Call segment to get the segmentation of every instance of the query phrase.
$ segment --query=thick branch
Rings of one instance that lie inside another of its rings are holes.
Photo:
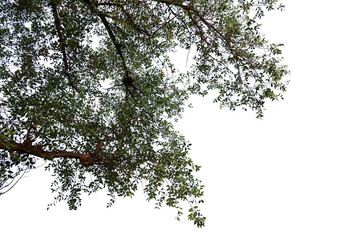
[[[12,140],[8,141],[0,141],[0,148],[12,152],[17,151],[15,152],[26,153],[42,158],[51,160],[55,158],[72,158],[79,159],[81,163],[85,166],[87,166],[101,162],[99,160],[98,154],[101,148],[102,142],[101,140],[94,153],[95,154],[84,154],[72,152],[64,152],[66,151],[58,152],[50,152],[44,150],[42,145],[32,145],[32,143],[28,138],[22,143],[18,143]]]

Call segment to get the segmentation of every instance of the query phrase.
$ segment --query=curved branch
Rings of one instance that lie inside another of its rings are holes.
[[[15,176],[7,185],[3,186],[4,185],[0,185],[0,190],[6,189],[6,188],[8,189],[3,192],[0,192],[0,196],[10,191],[21,179],[24,175],[24,174],[28,172],[29,167],[26,167],[28,168],[24,170],[24,169],[19,170],[15,175]],[[12,183],[15,181],[15,177],[16,177],[19,175],[21,171],[22,171],[22,172],[21,176],[17,179],[15,183]]]
[[[86,167],[95,164],[99,164],[101,161],[101,157],[97,157],[102,145],[102,141],[100,141],[98,145],[93,154],[86,154],[71,152],[62,151],[60,152],[52,152],[44,150],[42,145],[32,145],[32,142],[27,139],[22,143],[18,143],[14,141],[10,140],[9,141],[5,140],[0,141],[0,149],[6,150],[12,152],[17,151],[15,152],[26,153],[45,159],[52,160],[55,158],[72,158],[79,159],[82,164]]]

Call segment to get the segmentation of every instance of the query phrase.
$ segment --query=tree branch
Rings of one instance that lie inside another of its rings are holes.
[[[149,36],[151,36],[151,35],[147,30],[142,28],[138,25],[135,23],[134,18],[131,14],[126,11],[123,4],[117,3],[104,3],[106,2],[101,3],[95,2],[94,5],[97,6],[106,6],[119,7],[121,10],[126,16],[126,17],[130,23],[134,28],[135,29],[139,32],[145,34]],[[106,16],[110,18],[116,19],[118,19],[112,16],[106,15]]]
[[[194,7],[188,6],[190,5],[185,5],[172,0],[155,0],[153,1],[164,3],[173,5],[183,8],[185,10],[189,10],[193,11],[198,12],[198,10],[193,8]]]
[[[60,47],[61,53],[62,51],[64,66],[64,71],[67,76],[69,75],[68,70],[69,72],[69,69],[67,57],[65,46],[65,44],[61,31],[60,24],[60,20],[59,16],[57,12],[57,4],[55,1],[51,1],[50,4],[52,8],[53,15],[55,23],[55,25],[58,37],[59,37]]]
[[[67,77],[68,77],[71,87],[78,91],[77,88],[71,80],[70,78],[69,69],[68,59],[65,46],[65,42],[62,35],[61,31],[60,22],[60,18],[57,11],[57,4],[55,1],[51,1],[50,4],[50,5],[52,9],[56,29],[60,44],[60,51],[62,52],[64,65],[64,72]]]
[[[95,4],[90,0],[83,0],[83,2],[87,4],[91,11],[95,13],[101,20],[107,31],[122,61],[125,72],[129,70],[128,69],[126,63],[125,58],[123,53],[121,44],[120,44],[112,30],[110,24],[106,18],[106,15],[100,12],[97,8]]]
[[[206,19],[204,17],[200,12],[200,10],[195,8],[191,6],[182,4],[173,0],[152,0],[154,1],[172,5],[179,7],[183,9],[188,12],[190,19],[194,22],[195,26],[199,31],[201,39],[207,43],[206,37],[204,33],[196,20],[189,12],[193,12],[208,29],[214,33],[214,34],[219,36],[227,45],[232,54],[236,57],[244,60],[249,63],[254,68],[254,64],[246,53],[240,50],[234,48],[237,44],[229,38],[225,36],[222,32]],[[211,5],[210,8],[212,7]]]
[[[83,154],[79,153],[62,151],[60,152],[55,152],[45,151],[42,145],[32,145],[32,141],[30,139],[26,139],[23,143],[18,143],[14,141],[10,140],[9,141],[5,140],[0,141],[0,149],[6,150],[12,152],[17,151],[15,152],[26,153],[45,159],[52,160],[55,158],[72,158],[79,159],[82,164],[86,167],[94,164],[98,164],[102,163],[101,159],[98,155],[100,151],[102,144],[101,140],[98,145],[93,154]]]
[[[201,27],[195,19],[191,14],[189,10],[188,12],[189,16],[196,27],[198,29],[199,33],[200,36],[203,41],[209,46],[211,46],[209,42],[207,40],[204,35],[203,29]]]
[[[0,192],[0,196],[10,191],[21,179],[24,175],[24,174],[28,172],[29,167],[25,168],[27,169],[21,169],[17,171],[10,182],[11,183],[6,184],[5,187],[2,183],[0,186],[0,190],[2,190],[6,188],[9,188],[3,192]],[[14,182],[16,177],[21,174],[21,176],[17,179],[15,183],[12,182]],[[22,175],[21,173],[22,170]]]

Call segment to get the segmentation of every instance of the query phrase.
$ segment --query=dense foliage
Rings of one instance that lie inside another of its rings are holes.
[[[42,159],[47,163],[46,169],[52,171],[55,179],[51,186],[56,195],[53,204],[62,200],[66,200],[71,210],[81,205],[81,193],[90,194],[105,188],[110,198],[109,207],[117,196],[132,196],[140,186],[149,200],[154,200],[159,208],[164,204],[178,209],[178,216],[182,215],[182,202],[189,202],[188,218],[200,227],[204,225],[205,219],[197,205],[202,202],[203,186],[193,175],[200,167],[194,164],[188,156],[190,144],[173,128],[173,124],[182,114],[186,101],[191,94],[206,95],[210,90],[218,94],[214,101],[231,109],[239,107],[256,111],[258,117],[262,117],[265,99],[280,100],[287,86],[284,78],[288,72],[286,66],[281,64],[281,45],[269,43],[259,31],[259,20],[265,11],[284,8],[274,0],[87,0],[1,0],[0,5],[0,182],[1,194],[9,190],[23,173],[35,167],[36,160]],[[178,72],[171,61],[171,56],[178,49],[187,49],[193,58],[193,64],[187,72]]]

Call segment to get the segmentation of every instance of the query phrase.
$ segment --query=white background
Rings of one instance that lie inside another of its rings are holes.
[[[359,100],[359,44],[360,2],[356,0],[301,0],[282,0],[287,6],[285,11],[270,13],[264,20],[263,31],[271,41],[285,43],[284,56],[292,72],[291,81],[284,101],[267,104],[264,120],[259,120],[250,112],[220,110],[210,99],[194,98],[195,108],[186,110],[184,118],[178,125],[179,129],[193,145],[191,155],[195,163],[203,166],[199,175],[206,187],[205,203],[202,210],[208,218],[206,228],[198,229],[184,218],[179,222],[174,219],[177,212],[171,209],[154,210],[154,204],[146,202],[141,192],[132,199],[119,199],[114,207],[106,209],[106,197],[100,193],[84,199],[83,206],[77,211],[69,211],[64,203],[46,212],[47,205],[52,198],[49,187],[51,180],[42,169],[32,172],[12,190],[0,198],[0,239],[107,239],[205,239],[209,238],[255,240],[274,239],[279,240],[360,239],[360,172],[359,141],[360,127]]]

